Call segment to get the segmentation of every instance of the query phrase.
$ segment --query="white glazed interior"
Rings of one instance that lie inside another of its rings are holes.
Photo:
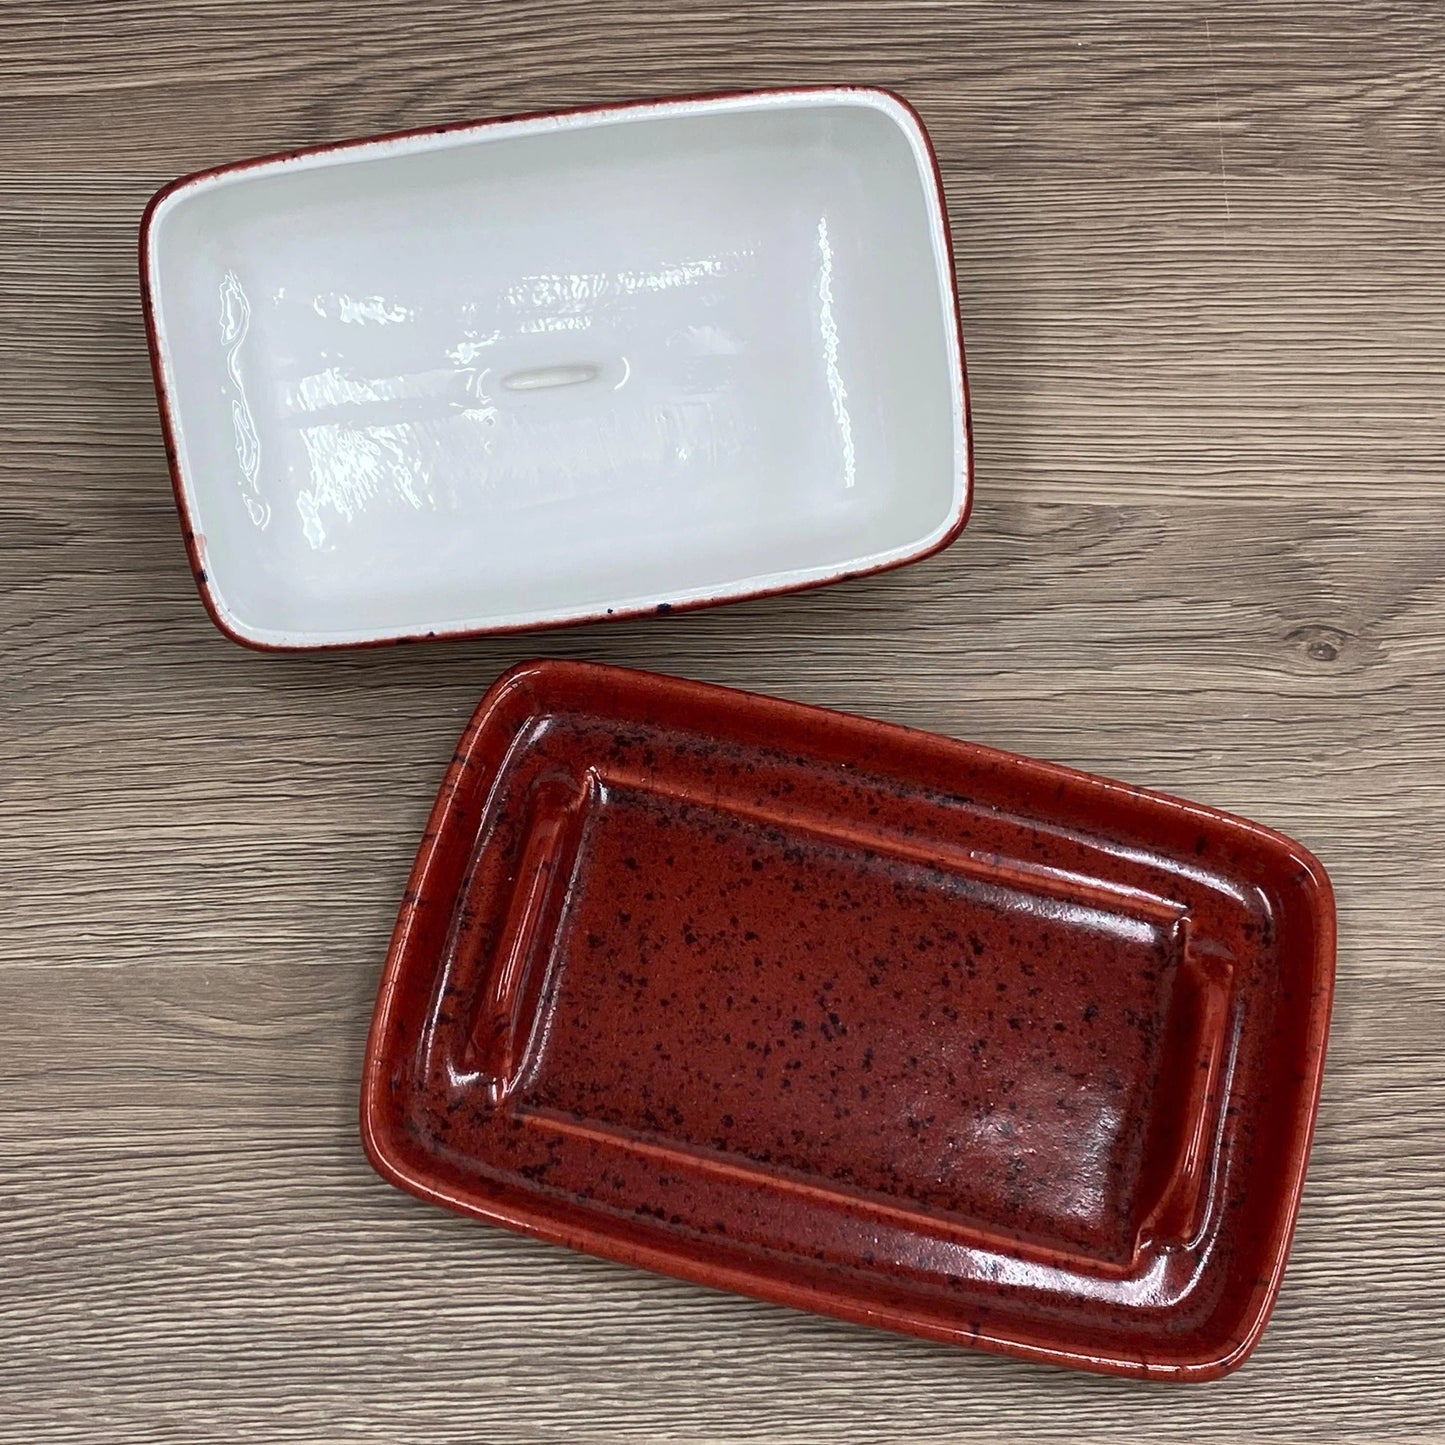
[[[228,629],[254,643],[302,646],[538,624],[797,586],[921,554],[946,536],[965,509],[968,466],[946,229],[924,140],[910,112],[886,94],[852,90],[752,95],[551,117],[374,143],[257,166],[184,184],[155,207],[149,237],[150,284],[182,485],[215,606]]]

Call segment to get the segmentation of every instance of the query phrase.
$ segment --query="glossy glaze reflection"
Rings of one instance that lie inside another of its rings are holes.
[[[159,203],[147,228],[148,266],[165,410],[175,437],[178,486],[204,544],[208,592],[223,624],[246,640],[291,646],[548,622],[724,598],[815,582],[904,560],[947,540],[968,506],[965,405],[946,226],[925,137],[905,107],[877,91],[831,91],[749,96],[527,121],[361,146],[197,180]]]
[[[377,1167],[414,1192],[560,1241],[772,1298],[960,1342],[1117,1372],[1200,1378],[1236,1365],[1257,1338],[1278,1285],[1304,1167],[1328,1012],[1333,921],[1326,880],[1306,853],[1250,824],[987,750],[726,691],[577,664],[532,664],[497,686],[462,742],[404,904],[368,1051],[362,1127]]]

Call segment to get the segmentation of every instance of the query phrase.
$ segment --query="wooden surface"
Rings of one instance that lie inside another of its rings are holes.
[[[1445,9],[1413,3],[1000,6],[909,0],[625,3],[117,3],[0,6],[0,1409],[3,1441],[1004,1441],[1440,1440],[1445,1437],[1445,360]],[[891,718],[1170,789],[1280,826],[1319,852],[1338,886],[1341,938],[1334,1030],[1321,1121],[1293,1259],[1275,1320],[1250,1365],[1216,1386],[1140,1387],[955,1352],[659,1280],[452,1218],[383,1186],[363,1161],[354,1120],[361,1049],[389,929],[427,808],[464,717],[501,667],[531,652],[636,664]],[[193,594],[164,471],[137,302],[133,241],[144,200],[174,174],[256,152],[432,121],[649,94],[802,81],[882,82],[914,101],[936,138],[950,201],[975,408],[979,505],[963,540],[937,559],[877,580],[700,614],[523,639],[296,659],[249,655],[215,634]]]

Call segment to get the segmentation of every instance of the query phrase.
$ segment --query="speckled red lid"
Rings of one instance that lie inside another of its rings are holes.
[[[369,1042],[361,1110],[366,1149],[381,1174],[426,1199],[563,1244],[799,1307],[1024,1357],[1130,1375],[1208,1379],[1238,1365],[1257,1342],[1277,1293],[1297,1209],[1319,1088],[1333,977],[1334,917],[1329,883],[1317,860],[1281,835],[1208,809],[984,748],[772,699],[596,665],[535,662],[499,680],[468,727],[441,791],[399,917]]]

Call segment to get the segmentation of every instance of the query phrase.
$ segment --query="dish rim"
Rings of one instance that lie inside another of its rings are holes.
[[[148,201],[140,223],[138,251],[141,303],[167,465],[190,570],[202,603],[214,626],[234,643],[261,652],[337,651],[439,640],[508,635],[671,614],[797,592],[887,572],[930,557],[950,546],[967,526],[974,500],[974,448],[969,387],[952,235],[940,163],[927,128],[915,107],[896,91],[880,86],[823,84],[684,93],[532,111],[410,128],[293,148],[200,169],[165,184]],[[952,508],[940,528],[894,556],[862,566],[839,565],[819,575],[654,602],[522,620],[409,629],[370,629],[366,636],[337,636],[333,631],[287,633],[248,625],[227,607],[207,568],[202,534],[195,525],[198,503],[181,454],[172,354],[159,304],[158,229],[172,205],[185,195],[261,171],[300,168],[378,158],[390,151],[413,152],[499,138],[490,132],[509,128],[521,134],[646,118],[647,112],[739,108],[743,101],[764,109],[827,103],[829,99],[863,105],[889,115],[904,133],[918,163],[939,279],[952,384],[957,386],[958,406],[953,419],[954,491]]]

